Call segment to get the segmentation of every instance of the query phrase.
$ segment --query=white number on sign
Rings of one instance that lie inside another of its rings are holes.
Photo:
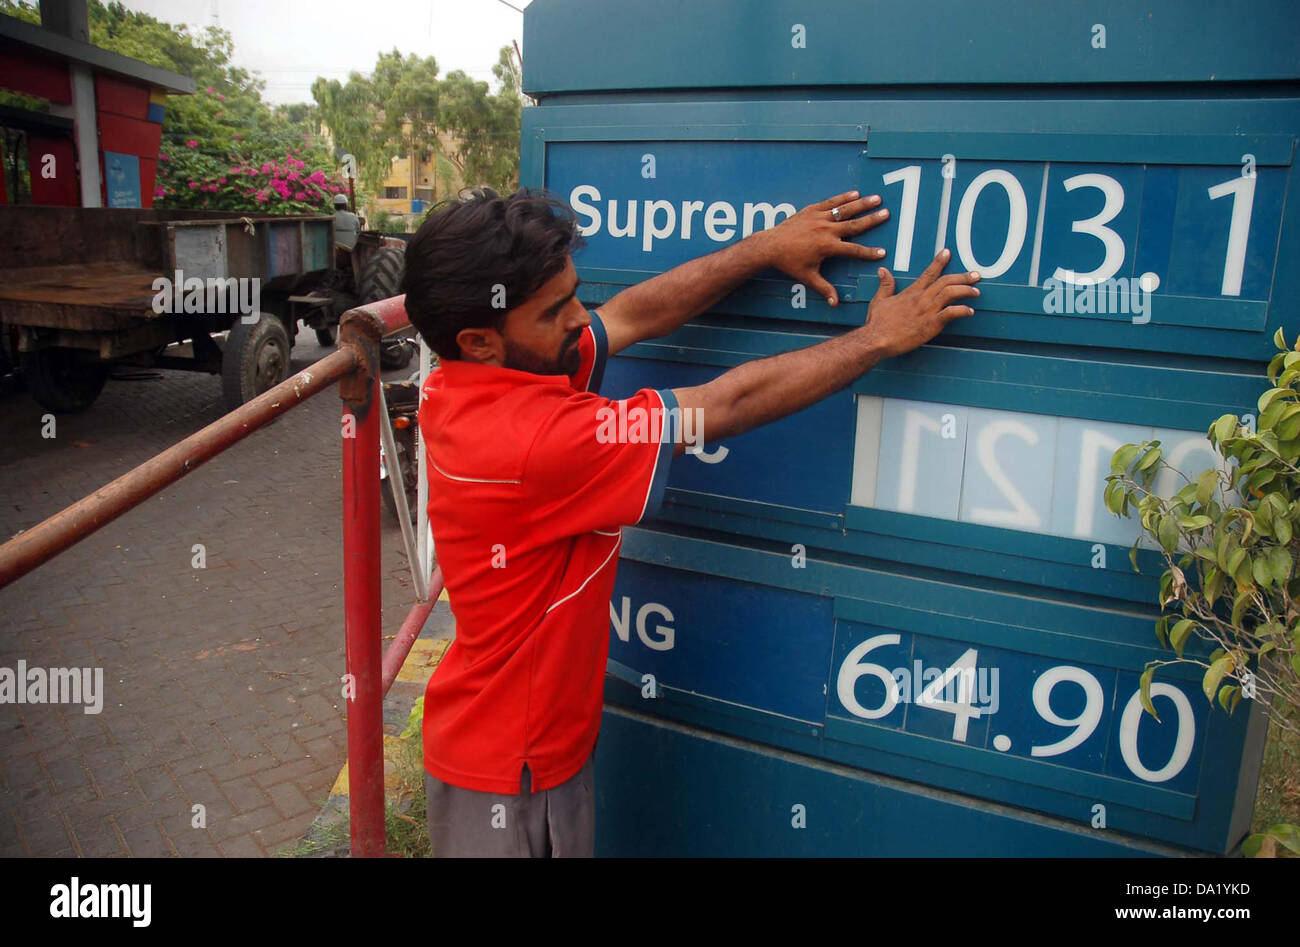
[[[900,695],[897,681],[883,665],[861,662],[864,657],[878,647],[900,644],[900,635],[891,633],[871,637],[853,648],[845,658],[837,677],[837,695],[841,704],[855,716],[865,719],[877,719],[887,716],[898,704]],[[856,682],[865,675],[877,677],[885,685],[885,697],[879,707],[869,710],[861,705],[854,693]]]
[[[907,272],[910,266],[910,257],[917,214],[921,169],[920,165],[911,165],[883,175],[883,183],[892,184],[901,181],[904,185],[898,220],[898,232],[894,264],[894,269],[899,272]]]
[[[954,714],[953,739],[963,742],[967,739],[969,721],[982,715],[980,709],[973,706],[977,665],[977,650],[973,648],[967,650],[938,678],[925,687],[917,702],[925,708]],[[944,700],[942,695],[947,684],[957,677],[957,694],[955,702]]]
[[[1068,192],[1080,187],[1092,187],[1101,190],[1104,196],[1103,208],[1094,216],[1085,220],[1072,222],[1072,231],[1089,234],[1098,238],[1105,248],[1105,256],[1100,266],[1091,272],[1079,274],[1057,267],[1052,276],[1059,281],[1090,284],[1111,279],[1122,267],[1126,253],[1125,245],[1119,234],[1107,226],[1122,210],[1125,196],[1123,188],[1113,177],[1098,173],[1085,173],[1068,178],[1062,183]]]
[[[918,481],[920,445],[922,430],[937,435],[941,432],[939,421],[920,411],[910,408],[905,413],[903,442],[900,451],[900,479],[897,505],[897,509],[902,512],[913,512],[916,504],[916,490]]]
[[[1031,747],[1031,755],[1039,758],[1063,754],[1082,744],[1092,735],[1101,719],[1104,707],[1104,696],[1102,688],[1096,677],[1084,669],[1072,666],[1056,666],[1041,674],[1035,682],[1032,691],[1033,706],[1042,718],[1052,724],[1065,727],[1075,727],[1074,732],[1055,743]],[[1069,682],[1079,685],[1085,693],[1085,705],[1076,718],[1066,718],[1059,715],[1051,708],[1051,693],[1060,682]]]
[[[999,464],[996,455],[996,442],[1005,435],[1012,435],[1032,446],[1039,442],[1038,432],[1028,425],[1013,419],[996,420],[980,431],[976,443],[977,455],[986,475],[1011,505],[1011,509],[976,508],[971,510],[972,519],[981,523],[1024,529],[1037,529],[1041,521],[1040,517],[1006,475]]]
[[[1210,199],[1215,200],[1231,194],[1233,199],[1226,256],[1221,291],[1222,295],[1240,296],[1255,188],[1256,175],[1235,177],[1207,189]]]
[[[1147,782],[1166,782],[1179,774],[1190,759],[1195,738],[1195,721],[1193,709],[1185,694],[1178,687],[1162,682],[1151,684],[1150,692],[1153,703],[1158,697],[1169,697],[1175,705],[1177,733],[1174,749],[1168,762],[1158,770],[1148,769],[1140,759],[1137,746],[1139,728],[1145,716],[1140,700],[1140,692],[1135,692],[1129,700],[1121,717],[1119,743],[1124,762],[1135,775]]]
[[[967,270],[979,272],[982,278],[989,279],[1001,276],[1010,269],[1022,249],[1027,232],[1027,201],[1022,187],[1014,175],[1004,169],[990,169],[977,176],[968,187],[959,205],[956,224],[956,236],[959,259]],[[1006,191],[1010,205],[1009,225],[1001,254],[994,263],[984,266],[975,259],[971,241],[971,227],[975,206],[982,190],[989,184],[998,184]]]

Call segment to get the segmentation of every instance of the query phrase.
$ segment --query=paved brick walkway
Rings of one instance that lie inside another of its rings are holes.
[[[340,679],[344,669],[339,398],[329,391],[308,402],[49,563],[0,592],[0,667],[102,667],[105,693],[103,712],[92,716],[76,705],[0,704],[0,856],[261,856],[303,836],[324,801],[345,757],[345,721]],[[58,418],[57,438],[42,439],[40,408],[25,393],[0,397],[0,540],[38,522],[222,415],[219,380],[214,376],[164,371],[156,379],[112,381],[85,415]],[[397,524],[384,517],[383,556],[385,632],[392,635],[414,598]],[[294,371],[327,353],[304,331],[294,347]],[[206,569],[193,568],[195,543],[206,549]],[[206,827],[193,827],[195,805],[205,809]]]

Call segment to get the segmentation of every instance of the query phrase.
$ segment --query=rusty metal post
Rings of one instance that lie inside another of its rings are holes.
[[[359,368],[339,384],[343,401],[342,460],[346,670],[349,683],[347,721],[351,848],[353,857],[379,857],[385,853],[385,812],[382,725],[382,687],[381,594],[378,449],[380,436],[379,343],[385,329],[382,319],[365,308],[348,311],[341,320],[339,347],[353,352]]]

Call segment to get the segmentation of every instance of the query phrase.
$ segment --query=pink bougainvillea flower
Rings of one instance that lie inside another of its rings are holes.
[[[315,185],[322,185],[325,181],[325,177],[323,171],[317,170],[308,175],[308,180]]]
[[[166,161],[170,160],[168,155],[160,152],[159,157],[160,161]]]
[[[227,183],[227,178],[223,176],[218,179],[217,183],[223,185]]]
[[[285,177],[290,181],[297,181],[299,178],[299,174],[295,171],[290,171]]]
[[[196,189],[199,187],[199,183],[195,181],[188,182],[188,187],[191,189]]]
[[[306,196],[305,192],[299,191],[294,193],[294,199],[300,201],[305,200]]]
[[[256,199],[259,203],[263,203],[267,201],[268,197],[267,192],[263,190],[257,192]]]
[[[214,93],[214,87],[212,86],[208,86],[205,91],[208,93]]]
[[[220,100],[224,101],[225,97],[224,94],[218,93],[216,93],[216,97]]]
[[[190,148],[197,148],[198,144],[197,140],[191,139],[186,142],[186,146]]]

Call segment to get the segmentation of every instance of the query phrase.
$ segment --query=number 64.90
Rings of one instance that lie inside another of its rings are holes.
[[[1030,694],[1035,711],[1046,723],[1074,729],[1055,743],[1031,746],[1030,755],[1038,759],[1064,754],[1086,742],[1100,724],[1106,701],[1102,685],[1091,672],[1073,665],[1057,665],[1038,675]],[[836,693],[841,705],[854,716],[867,720],[878,720],[890,715],[904,697],[897,677],[883,665],[864,660],[868,654],[880,647],[899,645],[901,637],[893,632],[867,638],[848,652],[837,674]],[[1174,704],[1176,735],[1170,759],[1158,769],[1147,768],[1138,755],[1138,733],[1144,717],[1139,691],[1133,692],[1120,715],[1119,746],[1124,763],[1134,775],[1146,782],[1159,783],[1175,778],[1191,759],[1196,733],[1195,716],[1190,701],[1180,688],[1160,681],[1151,685],[1151,699],[1167,698]],[[973,704],[974,688],[968,683],[973,680],[978,658],[977,649],[970,648],[924,688],[917,702],[926,709],[954,715],[953,739],[965,743],[970,721],[990,712]],[[1084,706],[1074,717],[1063,717],[1051,707],[1051,696],[1056,686],[1072,684],[1083,689]],[[876,677],[884,687],[884,698],[877,707],[865,708],[854,693],[857,682],[863,677]],[[954,700],[941,699],[941,693],[954,678],[960,682]]]

